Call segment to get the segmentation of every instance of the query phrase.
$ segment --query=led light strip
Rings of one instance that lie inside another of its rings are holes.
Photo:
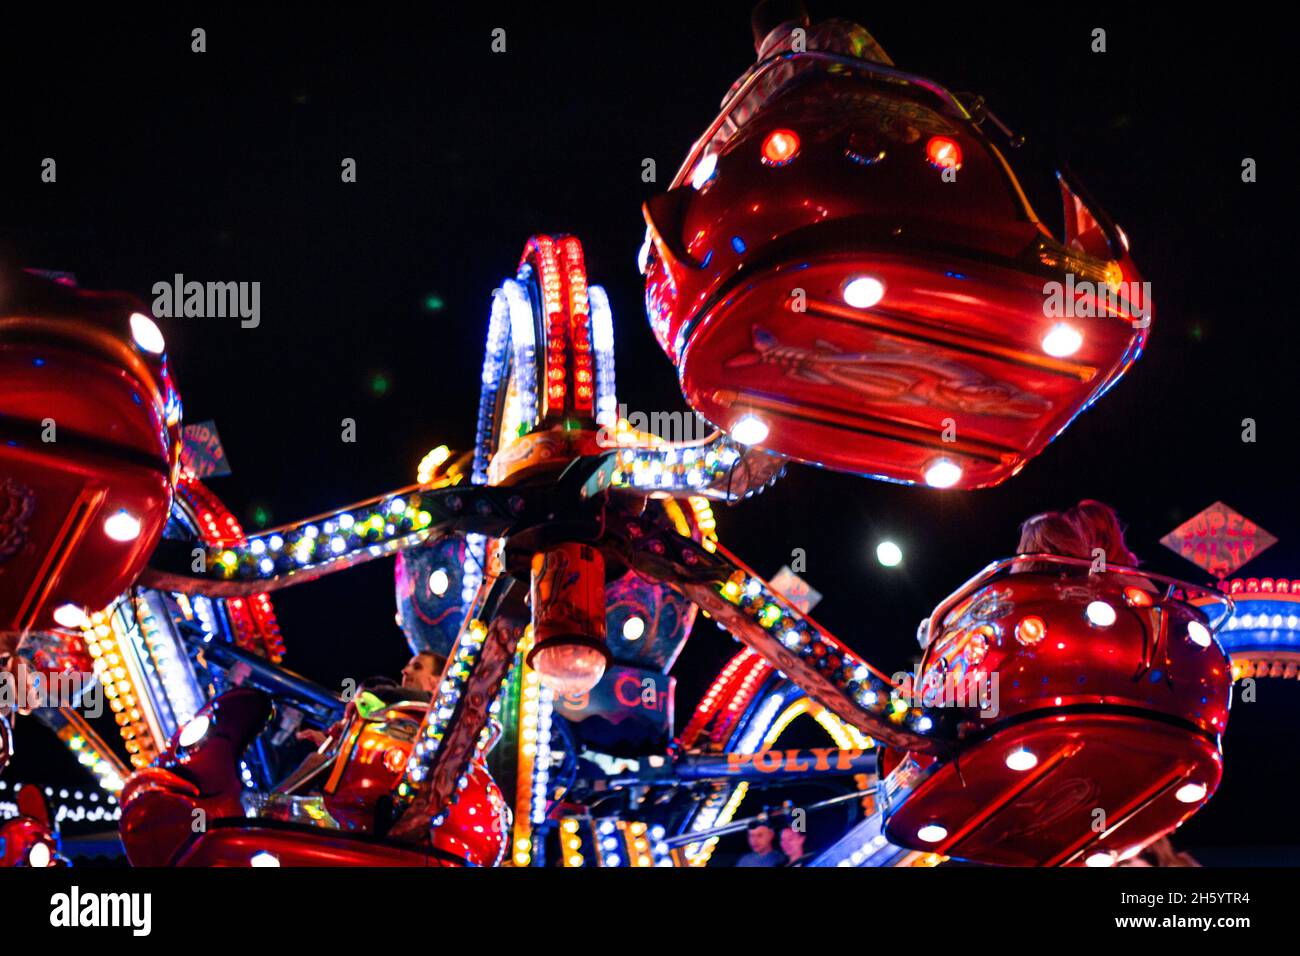
[[[585,865],[586,860],[583,852],[583,842],[581,834],[582,822],[578,817],[567,816],[560,819],[560,834],[562,865],[568,868],[579,868]]]
[[[178,644],[170,633],[164,632],[146,596],[139,593],[134,598],[135,617],[139,627],[144,649],[160,682],[169,716],[169,727],[177,729],[190,721],[203,704],[202,694],[193,675],[190,671],[184,648]]]
[[[520,685],[519,732],[517,761],[512,858],[516,866],[528,866],[533,860],[536,827],[545,822],[549,793],[551,724],[553,716],[553,692],[541,685],[539,675],[525,664],[533,643],[532,629],[529,624],[517,650],[516,666]]]
[[[146,766],[156,757],[159,751],[153,731],[144,711],[145,704],[134,675],[127,665],[126,652],[119,643],[120,639],[111,617],[112,605],[108,611],[95,612],[90,617],[89,625],[83,629],[83,639],[94,663],[95,672],[101,683],[129,755],[132,766],[139,768]]]
[[[507,359],[512,336],[512,311],[508,293],[499,289],[493,296],[481,378],[481,385],[472,480],[477,484],[486,484],[488,468],[493,452],[494,428],[498,395],[508,368]],[[503,436],[498,436],[499,441],[504,441]]]
[[[628,447],[617,450],[616,468],[611,477],[611,487],[626,488],[677,495],[688,495],[733,501],[749,497],[776,481],[784,473],[785,459],[762,451],[750,451],[743,456],[737,445],[729,437],[719,434],[707,442],[688,445],[655,444],[650,447]],[[620,432],[614,436],[621,444],[624,434],[639,442],[635,432]]]
[[[546,339],[545,366],[544,419],[555,423],[562,420],[566,410],[567,383],[568,319],[565,313],[564,285],[553,241],[549,236],[537,236],[530,239],[525,249],[521,265],[532,264],[540,288],[543,322]]]
[[[605,289],[598,285],[591,285],[587,291],[591,309],[592,343],[595,351],[596,369],[596,390],[595,419],[598,425],[613,427],[616,423],[617,415],[616,382],[612,309]]]
[[[724,552],[726,557],[741,568],[716,587],[720,596],[760,627],[774,635],[787,650],[795,654],[864,710],[876,715],[885,715],[894,724],[907,727],[916,733],[924,734],[929,725],[919,708],[894,708],[895,689],[884,675],[876,671],[845,646],[795,609],[785,598],[770,588],[732,555]]]
[[[252,596],[246,602],[236,599],[226,601],[225,607],[237,647],[265,656],[275,664],[282,661],[285,649],[282,636],[269,596],[264,593]],[[201,539],[208,549],[220,549],[223,555],[230,548],[243,548],[249,545],[249,540],[239,522],[218,498],[197,479],[186,474],[177,485],[179,495],[195,514]],[[264,544],[258,546],[253,556],[260,565],[266,550]]]
[[[431,531],[434,519],[431,510],[437,492],[460,482],[463,476],[454,467],[427,486],[414,486],[380,497],[352,505],[329,514],[260,533],[243,544],[207,545],[207,565],[219,580],[269,581],[273,580],[281,585],[295,574],[353,564],[359,561],[381,557],[424,540]]]
[[[679,742],[685,747],[693,747],[709,722],[722,706],[723,699],[730,697],[730,692],[739,672],[747,673],[755,668],[766,666],[766,662],[751,649],[745,647],[727,663],[701,699],[685,728],[679,737]]]
[[[55,729],[56,735],[71,752],[77,761],[93,775],[101,788],[110,793],[119,793],[130,770],[79,714],[69,706],[48,715],[42,715],[46,723]]]
[[[590,309],[584,260],[580,243],[574,237],[564,237],[560,243],[564,266],[564,274],[570,320],[569,337],[573,352],[573,409],[580,415],[590,418],[594,417],[595,387],[595,373],[592,349]]]
[[[480,658],[488,633],[488,627],[479,617],[497,577],[496,570],[486,575],[474,599],[466,609],[466,616],[456,641],[453,645],[437,692],[417,736],[401,778],[394,789],[395,819],[414,801],[418,791],[433,769],[440,746],[451,727],[451,723],[475,666]],[[438,826],[446,820],[445,808],[430,820],[430,827]],[[468,777],[463,774],[458,781],[457,791],[467,786]]]

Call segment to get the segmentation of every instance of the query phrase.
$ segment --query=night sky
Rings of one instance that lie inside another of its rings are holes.
[[[591,280],[608,288],[615,314],[620,401],[643,411],[684,409],[672,370],[645,323],[636,255],[643,233],[639,204],[666,184],[733,79],[753,60],[746,3],[610,4],[599,14],[476,3],[461,17],[429,3],[404,15],[317,8],[293,14],[5,14],[0,64],[8,104],[0,128],[0,248],[26,266],[73,271],[85,287],[129,290],[150,301],[152,284],[182,272],[187,279],[262,282],[262,326],[244,330],[236,319],[162,320],[188,421],[216,420],[235,474],[209,484],[251,529],[258,508],[277,525],[413,482],[418,460],[434,445],[471,446],[489,298],[533,232],[572,232],[584,241]],[[1300,578],[1292,451],[1300,438],[1293,387],[1299,355],[1281,285],[1292,277],[1293,174],[1279,139],[1294,120],[1279,111],[1288,32],[1258,12],[1237,20],[1043,5],[1028,14],[971,6],[811,3],[813,15],[860,18],[902,68],[984,95],[1003,121],[1067,155],[1080,178],[1125,229],[1157,303],[1150,348],[1128,377],[1017,477],[996,489],[958,494],[899,487],[798,466],[760,499],[718,510],[721,540],[768,575],[805,548],[808,581],[826,596],[815,616],[887,673],[911,664],[917,620],[976,569],[1012,550],[1024,517],[1093,496],[1114,503],[1130,527],[1130,543],[1151,569],[1205,582],[1204,574],[1157,544],[1165,532],[1220,499],[1282,539],[1243,573]],[[1227,779],[1211,804],[1180,832],[1179,844],[1214,858],[1213,846],[1289,845],[1300,863],[1300,824],[1293,813],[1300,685],[1261,681],[1258,702],[1235,706],[1225,741]],[[291,667],[324,683],[399,669],[407,650],[393,619],[392,561],[382,561],[275,595]],[[677,667],[680,716],[737,645],[705,621]],[[78,770],[32,719],[17,724],[19,752],[5,779],[72,780]],[[900,569],[877,565],[873,548],[886,535],[905,550]],[[40,183],[41,159],[57,158],[58,183]],[[1108,30],[1108,53],[1089,52],[1092,28]],[[208,53],[190,53],[192,27],[207,29]],[[1258,160],[1259,183],[1241,183],[1242,158]],[[657,160],[659,186],[641,182],[643,158]],[[357,183],[340,183],[342,158],[357,159]],[[357,419],[357,443],[340,442],[342,418]],[[490,52],[490,31],[507,29],[507,53]],[[1257,420],[1257,443],[1240,440],[1245,417]]]

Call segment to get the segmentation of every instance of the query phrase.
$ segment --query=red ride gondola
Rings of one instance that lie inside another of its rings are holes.
[[[160,536],[168,514],[180,447],[180,403],[168,373],[162,336],[145,307],[125,295],[83,291],[21,271],[0,269],[0,631],[21,632],[82,624],[86,612],[101,609],[135,579]]]
[[[352,715],[328,756],[304,775],[296,774],[275,793],[260,797],[255,815],[246,815],[239,758],[271,715],[271,700],[257,690],[235,689],[213,700],[188,724],[154,765],[133,775],[121,793],[123,844],[132,865],[227,866],[494,866],[500,861],[509,832],[509,809],[482,761],[474,760],[465,772],[465,784],[441,822],[429,829],[427,842],[415,844],[382,839],[376,832],[384,817],[384,806],[406,764],[427,703],[400,702]],[[310,782],[316,792],[308,795],[302,792]]]
[[[38,788],[30,785],[19,787],[16,798],[18,816],[0,822],[0,867],[61,868],[70,866],[69,861],[59,851],[58,840],[54,834],[47,802]]]
[[[886,834],[893,843],[969,860],[1001,865],[1110,865],[1135,853],[1194,814],[1215,791],[1223,773],[1220,738],[1226,727],[1232,678],[1230,662],[1212,632],[1231,614],[1231,601],[1219,592],[1125,567],[1089,574],[1091,562],[1054,555],[998,561],[938,606],[924,628],[925,650],[914,691],[920,704],[949,719],[954,753],[940,760],[909,753],[889,776]],[[1214,622],[1188,600],[1220,606]]]
[[[1145,341],[1152,308],[1121,232],[1061,173],[1066,233],[1058,240],[1040,223],[1013,172],[984,129],[999,121],[930,80],[866,59],[813,49],[770,56],[738,86],[692,151],[668,192],[645,203],[648,237],[643,260],[648,314],[659,342],[677,366],[685,399],[704,417],[743,441],[798,460],[891,480],[966,488],[994,485],[1015,474],[1132,364]]]

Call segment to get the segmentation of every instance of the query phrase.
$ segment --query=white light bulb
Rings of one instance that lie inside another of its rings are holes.
[[[948,831],[943,826],[936,824],[928,824],[921,827],[917,832],[917,838],[923,842],[932,843],[937,843],[946,838]]]
[[[1022,772],[1030,770],[1037,765],[1038,759],[1034,752],[1021,748],[1008,754],[1005,760],[1006,766],[1013,771]]]
[[[693,188],[700,191],[712,179],[716,171],[718,155],[709,153],[703,156],[694,169],[691,180]]]
[[[1109,603],[1099,600],[1094,600],[1087,605],[1085,613],[1090,623],[1099,627],[1108,627],[1116,622],[1116,611]]]
[[[178,739],[179,746],[187,748],[199,742],[206,734],[210,725],[209,718],[205,715],[199,715],[182,727]]]
[[[1082,334],[1068,324],[1058,323],[1051,328],[1042,340],[1041,345],[1044,352],[1053,357],[1067,357],[1078,351],[1082,344],[1083,338]]]
[[[876,556],[881,565],[888,567],[894,567],[901,563],[903,556],[901,549],[897,544],[891,541],[883,541],[876,547]]]
[[[769,431],[768,426],[756,416],[750,414],[744,416],[734,424],[731,430],[731,437],[737,442],[744,445],[752,445],[760,443],[767,438]]]
[[[873,307],[882,300],[885,290],[883,283],[877,279],[869,276],[857,276],[848,281],[844,287],[842,293],[845,303],[855,308],[865,309]]]
[[[121,542],[129,542],[138,537],[141,529],[141,524],[138,518],[123,509],[109,516],[105,521],[103,527],[105,532],[111,539]]]
[[[926,482],[929,486],[937,488],[949,488],[961,480],[963,472],[960,466],[947,459],[939,459],[930,465],[927,469],[924,476]]]
[[[161,354],[165,347],[165,340],[161,331],[155,322],[147,316],[137,312],[130,315],[129,322],[133,338],[137,346],[144,351],[154,354]]]
[[[71,604],[64,604],[54,610],[53,615],[54,621],[62,627],[79,629],[89,627],[91,623],[90,619],[81,608]]]
[[[1188,783],[1179,788],[1175,795],[1180,802],[1189,803],[1196,803],[1200,801],[1206,796],[1207,788],[1204,784],[1198,783]]]

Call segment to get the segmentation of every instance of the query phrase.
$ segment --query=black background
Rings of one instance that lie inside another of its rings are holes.
[[[245,331],[234,318],[162,321],[188,421],[216,420],[235,473],[210,484],[250,528],[260,506],[277,525],[411,482],[421,456],[434,445],[471,446],[489,298],[533,232],[574,232],[584,241],[591,280],[607,286],[615,312],[620,400],[639,410],[683,408],[672,369],[649,334],[635,261],[643,230],[638,206],[658,187],[641,182],[642,159],[656,159],[661,189],[752,55],[746,3],[609,3],[600,7],[475,5],[184,13],[7,12],[0,38],[0,243],[26,266],[75,271],[84,287],[128,289],[151,301],[151,286],[182,272],[188,279],[262,282],[262,326]],[[916,621],[979,566],[1013,549],[1020,519],[1089,496],[1113,502],[1130,526],[1130,543],[1152,569],[1205,581],[1199,570],[1159,547],[1158,538],[1213,501],[1222,499],[1282,539],[1245,569],[1250,575],[1300,577],[1292,448],[1297,441],[1295,309],[1284,291],[1294,281],[1289,28],[1257,9],[1242,17],[1098,7],[812,3],[813,16],[861,19],[901,67],[986,96],[1001,118],[1059,148],[1127,232],[1157,302],[1151,347],[1128,377],[1016,478],[996,489],[964,494],[905,488],[799,467],[760,499],[718,512],[721,539],[765,574],[805,548],[808,581],[825,595],[818,619],[888,673],[911,662]],[[1300,861],[1300,824],[1293,814],[1300,686],[1265,680],[1256,703],[1235,706],[1225,741],[1227,776],[1219,793],[1179,836],[1207,859]],[[383,561],[276,595],[290,666],[323,682],[399,669],[407,651],[393,620],[391,562]],[[736,646],[705,621],[676,667],[681,716]],[[11,779],[70,780],[80,771],[33,720],[21,720]],[[904,565],[888,570],[875,563],[874,544],[887,535],[904,547]],[[357,159],[358,183],[340,183],[341,158]],[[206,28],[208,53],[189,52],[192,27]],[[1241,183],[1242,158],[1259,161],[1259,183]],[[58,183],[40,183],[41,159],[57,159]],[[1108,52],[1090,53],[1092,28],[1107,29]],[[342,418],[357,419],[358,442],[340,442]],[[507,53],[490,52],[490,31],[507,29]],[[1257,420],[1258,442],[1240,440],[1245,417]]]

